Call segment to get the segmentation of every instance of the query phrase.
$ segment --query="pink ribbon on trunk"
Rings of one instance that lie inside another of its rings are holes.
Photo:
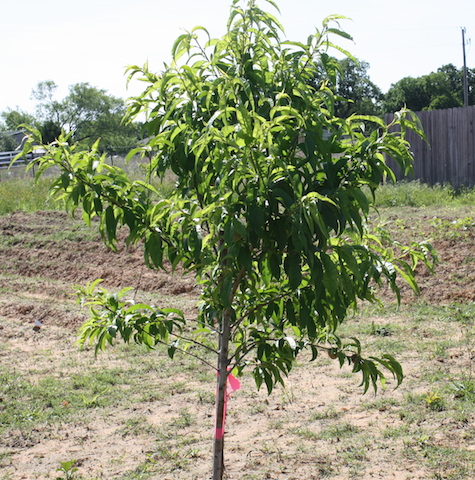
[[[215,427],[215,439],[222,439],[224,436],[226,413],[228,400],[232,393],[240,389],[241,387],[240,381],[236,378],[229,372],[227,379],[223,413],[222,428]],[[215,394],[218,395],[218,392]],[[217,424],[217,418],[216,421]]]

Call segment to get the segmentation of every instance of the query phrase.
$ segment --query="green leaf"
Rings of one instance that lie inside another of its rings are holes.
[[[329,256],[325,253],[321,253],[321,258],[324,268],[323,282],[330,296],[335,296],[339,284],[338,271],[335,265]]]
[[[250,115],[247,109],[240,105],[236,110],[237,115],[237,119],[242,129],[246,135],[247,137],[251,138],[253,133],[253,129],[252,120]]]
[[[225,277],[220,290],[220,297],[223,307],[226,308],[230,306],[231,304],[231,293],[233,288],[234,280],[231,276],[226,276],[228,277]]]
[[[267,258],[269,269],[271,273],[275,280],[279,280],[280,279],[281,271],[281,263],[282,261],[280,256],[274,253],[271,253]]]
[[[301,267],[299,262],[299,258],[295,255],[294,257],[289,255],[285,258],[284,263],[284,268],[289,280],[289,287],[293,290],[297,289],[300,285],[302,280],[302,276]]]
[[[289,320],[290,324],[295,325],[296,325],[296,317],[295,308],[292,300],[288,299],[285,304],[286,315],[288,320]]]
[[[274,386],[274,381],[271,374],[270,373],[267,369],[263,369],[262,374],[263,372],[264,381],[266,385],[268,394],[269,395],[271,394]]]
[[[172,54],[174,61],[178,61],[186,52],[189,52],[190,48],[191,41],[191,37],[190,33],[186,33],[181,35],[176,39],[172,48]]]
[[[106,230],[109,243],[113,243],[116,239],[117,219],[115,215],[114,209],[111,205],[105,209],[105,216]]]
[[[147,265],[151,268],[163,268],[163,248],[161,238],[158,233],[150,233],[146,239],[144,245],[145,250],[144,254]]]
[[[253,231],[260,235],[264,228],[266,223],[266,217],[264,212],[260,206],[255,203],[251,203],[248,208],[249,215],[248,220]]]

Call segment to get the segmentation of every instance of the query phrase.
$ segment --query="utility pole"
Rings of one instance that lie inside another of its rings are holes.
[[[466,62],[465,41],[465,35],[466,29],[465,27],[461,27],[462,35],[463,57],[463,82],[464,102],[464,106],[467,107],[468,105],[468,90],[467,69]]]

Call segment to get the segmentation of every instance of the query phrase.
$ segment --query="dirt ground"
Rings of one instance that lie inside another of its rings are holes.
[[[33,295],[40,294],[50,298],[65,298],[71,295],[73,285],[83,285],[98,278],[103,279],[103,285],[115,289],[131,287],[150,293],[159,293],[175,298],[181,306],[193,304],[198,294],[192,278],[181,275],[179,271],[172,275],[162,271],[153,271],[145,267],[140,248],[127,248],[119,241],[118,252],[113,252],[104,247],[98,235],[87,235],[92,238],[76,238],[78,234],[72,235],[72,241],[66,237],[60,240],[51,239],[58,230],[83,228],[62,212],[50,211],[31,214],[17,212],[0,218],[0,235],[14,239],[11,245],[0,250],[0,272],[17,278],[2,278],[0,286],[16,291],[18,295],[25,293]],[[421,298],[431,304],[449,303],[455,301],[475,301],[475,272],[471,260],[475,254],[475,228],[467,232],[462,243],[459,238],[431,238],[429,220],[433,215],[421,215],[415,223],[403,232],[403,236],[410,239],[423,240],[429,238],[440,259],[436,275],[432,275],[422,269],[418,279],[421,290]],[[4,298],[1,305],[0,315],[13,316],[18,313],[27,318],[45,319],[64,327],[76,328],[83,322],[85,317],[72,314],[55,315],[54,305],[45,308],[43,301],[36,305],[34,301],[27,307]],[[415,299],[409,288],[402,285],[403,302],[411,302]],[[34,278],[34,282],[24,282],[23,278]],[[193,309],[189,308],[187,313],[193,316]]]
[[[11,242],[0,249],[0,318],[5,320],[0,336],[19,351],[18,360],[27,359],[33,349],[46,348],[54,342],[55,335],[68,330],[73,334],[86,317],[86,313],[73,306],[72,284],[82,284],[102,277],[105,286],[112,288],[131,286],[143,292],[159,296],[184,308],[187,316],[193,317],[198,293],[191,277],[149,270],[144,267],[140,248],[127,249],[121,244],[117,253],[106,250],[97,234],[71,235],[58,239],[57,231],[75,231],[77,224],[61,212],[38,212],[34,214],[17,212],[0,218],[0,235]],[[332,457],[345,454],[344,446],[337,437],[328,442],[328,451],[313,452],[311,461],[306,462],[311,442],[303,439],[303,447],[292,447],[277,427],[268,429],[284,419],[287,430],[298,426],[298,416],[303,412],[336,409],[345,419],[351,415],[351,422],[369,433],[396,422],[385,410],[367,412],[357,407],[363,401],[360,396],[342,398],[342,391],[355,389],[358,382],[349,383],[334,365],[323,365],[317,372],[300,370],[289,379],[289,388],[268,398],[265,392],[256,393],[250,379],[233,400],[228,439],[228,478],[317,479],[326,477],[325,471]],[[12,462],[0,469],[0,478],[11,480],[35,478],[55,478],[55,468],[69,456],[84,458],[79,473],[85,478],[117,479],[140,463],[150,447],[151,440],[145,435],[137,436],[131,444],[130,438],[115,434],[113,419],[98,419],[96,425],[81,426],[32,444],[16,446]],[[436,277],[421,270],[419,279],[423,300],[432,305],[475,300],[475,234],[469,230],[461,243],[457,236],[436,235],[432,242],[440,258]],[[395,446],[388,445],[384,453],[367,453],[370,466],[356,477],[349,471],[334,472],[328,477],[341,480],[349,478],[397,480],[434,478],[416,461],[396,465],[391,457]],[[160,424],[164,417],[176,415],[184,406],[201,419],[194,433],[201,436],[203,450],[209,449],[211,442],[205,426],[210,424],[208,404],[205,410],[186,394],[181,405],[178,395],[164,405],[152,407],[139,406],[152,424]],[[156,475],[157,479],[195,479],[208,478],[210,456],[198,455],[193,469],[182,473]],[[428,234],[424,229],[434,214],[430,213],[405,228],[404,235],[417,235],[422,239]],[[48,330],[42,337],[36,336],[31,327],[38,318]],[[286,449],[299,458],[298,464],[288,460],[278,463]],[[410,376],[420,368],[419,363],[405,363],[406,375]],[[248,415],[258,403],[266,406],[261,415]],[[112,456],[122,458],[120,466],[105,466]],[[415,297],[405,288],[403,302],[413,302]],[[260,469],[267,457],[276,459],[273,466],[267,465],[265,471]],[[64,354],[77,355],[72,342]],[[321,392],[324,385],[324,396],[314,396],[315,389]],[[296,398],[289,401],[290,391]],[[128,412],[117,412],[124,417]]]

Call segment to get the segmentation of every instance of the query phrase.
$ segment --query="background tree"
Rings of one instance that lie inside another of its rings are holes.
[[[457,69],[452,63],[441,67],[435,72],[415,78],[409,77],[404,78],[392,85],[384,97],[383,108],[386,112],[391,112],[396,111],[406,106],[412,110],[417,111],[459,107],[463,106],[463,69]],[[472,69],[468,69],[469,101],[469,105],[475,104],[475,71]]]
[[[126,110],[125,101],[110,95],[104,90],[93,87],[87,83],[78,83],[69,87],[69,94],[61,101],[54,99],[57,86],[53,81],[47,80],[38,84],[32,95],[38,102],[37,115],[40,122],[40,130],[46,143],[55,140],[62,130],[72,132],[71,140],[77,142],[84,148],[90,148],[97,138],[101,137],[101,149],[109,153],[125,153],[135,146],[141,137],[141,124],[135,123],[123,124],[122,120]]]
[[[27,124],[35,126],[38,125],[34,116],[26,112],[19,110],[8,109],[5,111],[0,113],[0,118],[3,120],[0,124],[0,129],[3,131],[16,131],[21,124]]]
[[[383,110],[386,112],[393,112],[398,111],[405,106],[410,109],[416,111],[422,111],[430,102],[430,97],[427,92],[423,81],[420,78],[406,77],[393,84],[384,97],[383,104]]]
[[[13,152],[18,147],[18,143],[15,139],[9,132],[1,131],[0,132],[0,152]]]
[[[321,82],[328,81],[328,84],[340,99],[335,102],[335,115],[346,118],[353,114],[364,115],[381,115],[382,111],[381,107],[383,96],[382,91],[371,81],[368,73],[369,67],[369,63],[348,57],[340,60],[333,58],[333,68],[329,70],[330,61],[327,61],[327,67],[318,68],[319,72],[314,80],[315,86]]]
[[[381,115],[382,92],[370,79],[368,72],[369,67],[369,63],[362,61],[355,61],[349,58],[340,60],[340,71],[337,75],[337,79],[336,94],[344,99],[336,102],[336,115],[345,118],[352,114],[367,115]]]
[[[123,100],[110,95],[106,91],[91,86],[87,83],[78,83],[69,87],[69,93],[63,100],[57,100],[55,96],[57,85],[51,80],[39,82],[31,96],[38,102],[35,115],[18,110],[8,110],[0,114],[3,121],[0,125],[0,131],[14,131],[24,124],[35,126],[41,133],[44,142],[49,143],[58,138],[62,131],[71,132],[71,141],[76,142],[83,148],[91,148],[97,137],[101,138],[100,150],[112,154],[126,154],[129,150],[137,145],[142,136],[143,131],[141,123],[135,122],[124,124],[122,120],[126,111],[126,106]],[[18,146],[8,135],[2,135],[4,148],[13,146],[12,151]]]
[[[15,110],[9,109],[0,113],[0,151],[5,152],[14,151],[21,143],[19,135],[13,135],[18,131],[21,124],[37,125],[35,118],[31,115],[20,110]]]
[[[149,160],[149,180],[172,170],[177,176],[177,187],[169,198],[160,198],[150,182],[131,181],[122,170],[105,164],[96,144],[88,152],[69,144],[70,135],[63,135],[55,145],[45,145],[47,152],[40,160],[38,176],[53,165],[62,169],[53,189],[72,210],[81,207],[86,222],[98,215],[103,240],[114,249],[119,226],[128,227],[127,243],[143,242],[145,263],[152,268],[175,268],[179,264],[194,275],[202,290],[199,318],[188,320],[180,310],[132,302],[125,291],[113,295],[94,283],[78,290],[84,302],[90,305],[91,319],[82,326],[81,341],[94,341],[98,350],[118,337],[150,346],[165,344],[171,357],[184,350],[217,372],[216,426],[214,444],[213,479],[223,478],[224,422],[228,380],[250,368],[258,388],[265,383],[268,393],[289,374],[298,355],[307,350],[314,360],[321,350],[361,374],[364,390],[384,379],[384,368],[402,381],[402,368],[389,354],[366,358],[357,338],[341,338],[336,332],[349,310],[356,309],[359,300],[376,301],[375,286],[386,280],[398,296],[397,271],[416,289],[413,270],[419,261],[429,262],[429,247],[414,245],[401,250],[388,239],[368,232],[365,220],[372,206],[362,188],[375,192],[384,176],[395,177],[384,161],[385,152],[394,157],[405,171],[411,168],[412,157],[403,138],[406,127],[420,131],[417,119],[402,112],[389,127],[376,117],[339,118],[333,114],[337,97],[327,85],[311,86],[318,64],[332,70],[326,51],[333,46],[328,35],[350,38],[334,23],[341,17],[329,17],[307,43],[280,41],[282,28],[274,16],[260,9],[255,0],[233,1],[226,35],[213,40],[202,26],[180,36],[174,44],[171,63],[158,75],[143,67],[130,67],[130,77],[138,75],[147,85],[143,93],[131,101],[128,118],[145,115],[149,136],[147,144],[130,152],[130,156],[142,154]],[[372,122],[375,127],[368,137],[361,130],[361,121]],[[33,137],[24,152],[34,148]]]

